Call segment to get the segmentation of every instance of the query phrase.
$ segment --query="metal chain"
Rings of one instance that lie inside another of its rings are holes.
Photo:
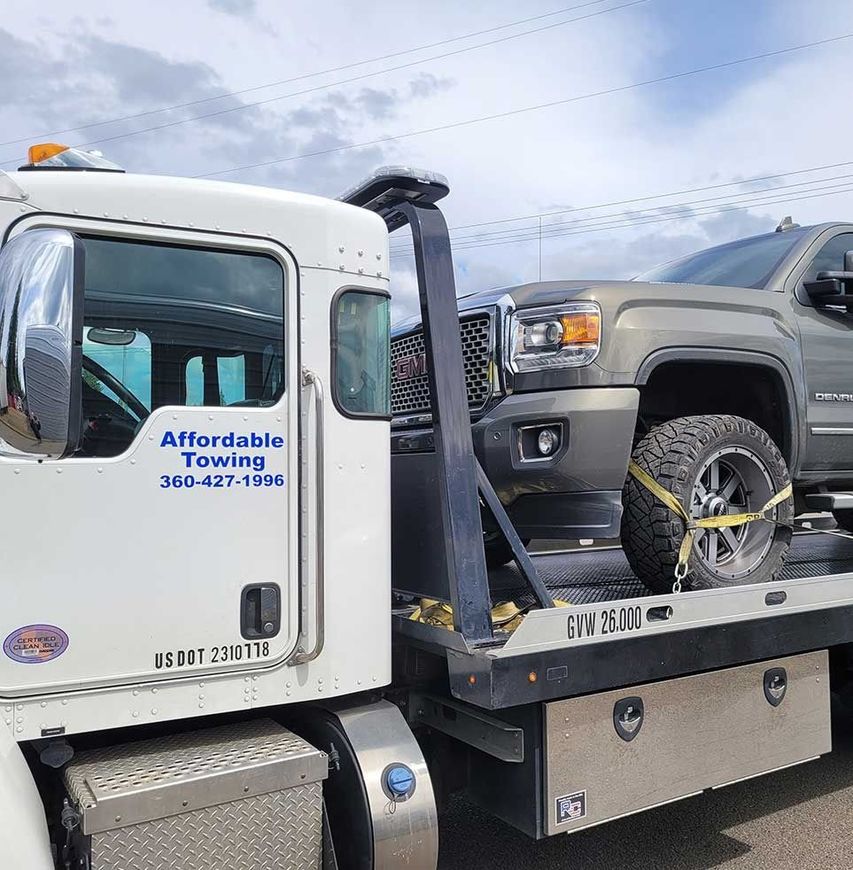
[[[675,578],[672,589],[673,594],[678,594],[682,592],[682,581],[686,578],[689,571],[688,564],[685,562],[680,562],[676,565],[675,574]]]

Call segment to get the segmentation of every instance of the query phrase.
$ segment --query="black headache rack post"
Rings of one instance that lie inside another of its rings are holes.
[[[554,607],[553,600],[539,576],[487,477],[474,455],[464,370],[450,238],[444,216],[435,203],[450,192],[447,180],[433,173],[395,168],[381,169],[356,188],[339,197],[343,201],[378,213],[392,232],[409,224],[413,238],[430,396],[444,573],[453,610],[454,627],[469,649],[492,642],[491,603],[480,508],[481,497],[513,551],[519,569],[541,607]]]

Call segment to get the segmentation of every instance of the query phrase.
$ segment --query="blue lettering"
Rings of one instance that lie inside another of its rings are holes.
[[[184,447],[213,448],[220,447],[230,449],[282,449],[285,445],[285,438],[280,435],[273,435],[269,433],[251,433],[247,435],[236,435],[233,431],[222,435],[215,435],[200,434],[194,430],[176,433],[168,429],[161,437],[160,447]]]
[[[267,457],[264,451],[271,449],[279,450],[285,447],[285,437],[267,432],[262,433],[254,432],[242,435],[231,432],[209,435],[192,430],[176,432],[168,430],[163,433],[160,443],[161,448],[178,448],[184,469],[203,468],[225,469],[230,468],[245,468],[257,472],[264,471],[267,467]],[[212,455],[201,451],[232,448],[230,452],[224,455]]]

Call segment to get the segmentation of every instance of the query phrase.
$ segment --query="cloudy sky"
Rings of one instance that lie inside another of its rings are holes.
[[[0,0],[0,167],[14,168],[29,142],[51,140],[97,148],[132,171],[196,175],[335,195],[381,164],[406,164],[441,171],[453,185],[444,209],[454,233],[459,293],[541,278],[626,277],[686,251],[770,229],[787,213],[802,223],[853,217],[853,118],[848,110],[853,84],[853,38],[853,4],[846,0],[554,0],[419,3],[328,0],[147,0],[143,3]],[[393,237],[395,310],[398,317],[412,308],[412,269],[405,237]],[[771,57],[730,64],[770,52]]]

